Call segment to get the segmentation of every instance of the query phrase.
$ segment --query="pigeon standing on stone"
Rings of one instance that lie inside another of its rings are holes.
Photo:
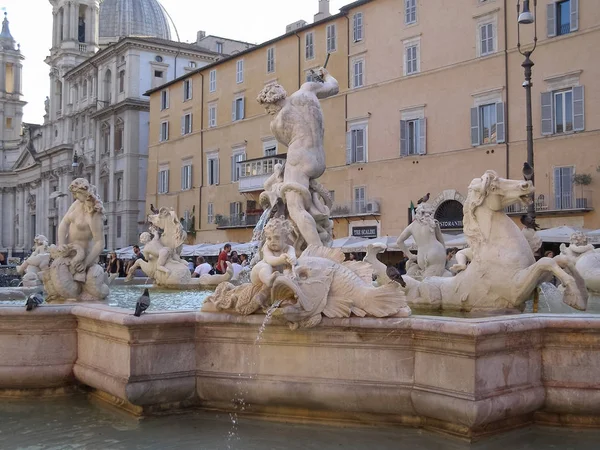
[[[540,228],[538,224],[536,223],[535,218],[534,218],[529,215],[522,215],[521,218],[521,223],[527,228],[532,229],[536,231]]]
[[[134,315],[137,317],[140,317],[142,313],[146,310],[147,310],[150,305],[150,298],[149,293],[147,288],[146,287],[143,293],[137,301]]]
[[[158,214],[159,212],[159,210],[155,208],[153,204],[150,204],[150,209],[153,214]]]
[[[525,180],[527,181],[531,181],[534,173],[533,167],[527,162],[524,162],[522,172]]]
[[[429,199],[430,197],[430,193],[427,193],[426,195],[421,198],[417,201],[417,205],[421,204],[422,203],[426,203]]]
[[[26,303],[26,311],[30,311],[42,304],[44,302],[43,293],[41,292],[39,293],[35,293],[28,296]]]
[[[391,280],[400,284],[403,288],[406,287],[406,284],[397,268],[393,266],[388,266],[386,270],[386,274],[390,280]]]

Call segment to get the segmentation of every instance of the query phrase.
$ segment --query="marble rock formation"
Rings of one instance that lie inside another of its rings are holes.
[[[103,231],[104,213],[103,204],[96,192],[96,188],[83,178],[77,178],[70,184],[69,189],[74,197],[74,201],[60,223],[58,229],[58,245],[49,247],[51,262],[50,267],[42,271],[41,276],[47,296],[47,302],[60,301],[100,301],[105,299],[109,293],[107,275],[97,262],[104,245]]]
[[[566,257],[572,262],[583,279],[588,292],[592,295],[600,295],[600,249],[595,249],[593,245],[588,243],[587,237],[581,232],[576,232],[571,235],[570,240],[570,245],[561,244],[560,249],[560,256]]]
[[[528,241],[516,224],[506,215],[505,208],[516,203],[527,205],[534,190],[532,183],[501,178],[494,171],[488,170],[479,178],[474,179],[469,186],[467,198],[464,207],[464,230],[469,246],[463,262],[470,261],[468,266],[454,277],[427,277],[421,282],[405,277],[409,305],[423,308],[471,311],[485,310],[490,311],[523,310],[525,301],[529,299],[539,283],[549,274],[554,275],[565,287],[564,302],[575,309],[585,310],[587,306],[584,283],[571,261],[566,257],[543,258],[536,262]]]
[[[42,285],[42,281],[40,277],[40,272],[48,268],[50,263],[50,257],[48,241],[46,237],[42,235],[37,235],[34,239],[34,250],[32,253],[21,265],[17,266],[17,272],[21,275],[23,275],[23,287],[33,287]]]
[[[143,246],[142,252],[146,260],[137,259],[128,272],[126,281],[131,280],[135,271],[139,268],[149,277],[154,279],[156,285],[169,288],[180,289],[208,286],[214,286],[233,277],[233,269],[229,263],[225,274],[219,275],[204,275],[199,278],[192,278],[187,263],[180,256],[183,245],[188,235],[183,228],[177,215],[172,208],[160,208],[157,213],[149,214],[148,219],[151,225],[150,232],[145,232],[140,235],[140,242]]]

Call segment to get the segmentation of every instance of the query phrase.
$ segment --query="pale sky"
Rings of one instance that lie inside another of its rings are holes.
[[[206,0],[160,0],[174,22],[182,42],[195,42],[197,30],[203,30],[210,34],[255,43],[260,43],[278,36],[284,34],[286,25],[301,19],[311,23],[314,15],[318,10],[318,0],[219,0],[215,2]],[[21,46],[21,51],[25,57],[23,72],[23,88],[24,100],[28,102],[24,114],[24,122],[42,123],[44,111],[44,99],[49,93],[49,67],[44,62],[51,46],[52,18],[52,8],[48,0],[0,0],[0,8],[6,9],[12,35]],[[331,0],[331,13],[336,14],[341,7],[355,0]],[[174,32],[171,38],[176,39]]]

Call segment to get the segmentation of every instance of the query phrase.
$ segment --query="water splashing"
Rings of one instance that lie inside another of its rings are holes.
[[[272,304],[267,311],[265,317],[261,326],[258,333],[257,337],[255,341],[255,344],[259,344],[259,349],[260,347],[260,342],[262,338],[262,334],[263,334],[269,322],[270,322],[275,311],[280,305],[281,304],[281,300],[279,300]]]
[[[267,222],[271,212],[272,207],[268,207],[268,208],[264,210],[255,227],[253,232],[252,241],[261,241],[262,239],[263,230]]]
[[[563,302],[564,295],[562,291],[551,283],[547,282],[544,282],[539,285],[540,294],[540,305],[538,313],[565,313],[567,314],[578,313],[579,311],[567,305]]]

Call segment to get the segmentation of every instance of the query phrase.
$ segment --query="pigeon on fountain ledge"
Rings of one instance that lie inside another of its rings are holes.
[[[386,274],[390,280],[391,280],[400,284],[403,288],[406,287],[406,284],[397,268],[393,266],[388,266],[386,270]]]
[[[26,311],[31,311],[35,308],[36,308],[44,302],[43,293],[44,292],[38,292],[40,293],[35,293],[28,296],[26,303]]]
[[[146,310],[147,310],[150,305],[150,298],[148,288],[145,288],[144,292],[143,293],[139,298],[136,303],[136,308],[133,316],[140,317],[142,313]]]

